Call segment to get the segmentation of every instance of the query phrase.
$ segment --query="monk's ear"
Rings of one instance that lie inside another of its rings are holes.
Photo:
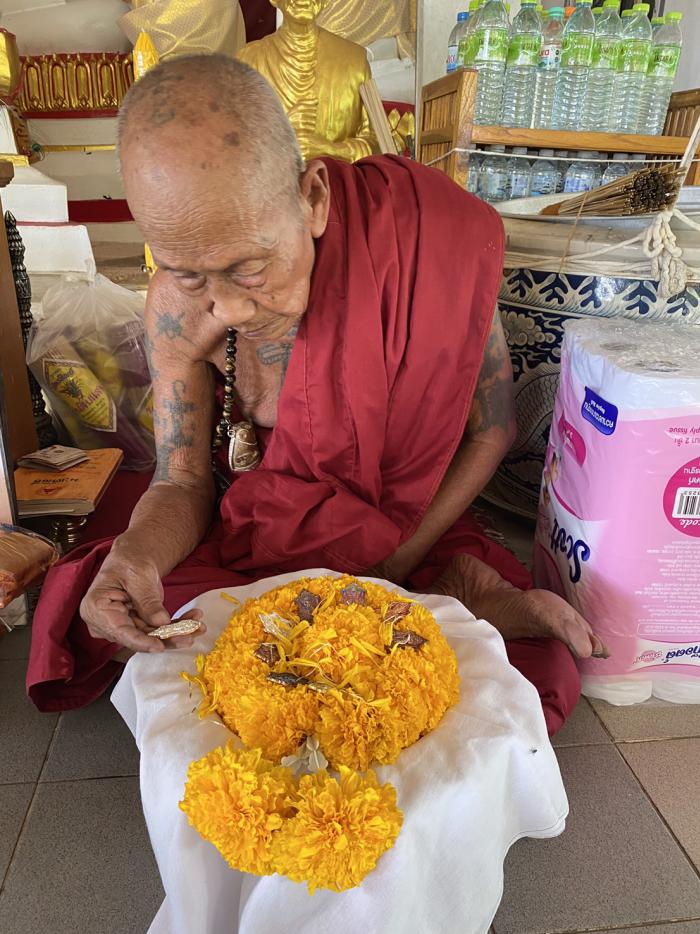
[[[325,232],[330,208],[330,186],[327,168],[321,160],[313,160],[307,166],[301,177],[300,186],[300,192],[302,200],[305,204],[305,213],[307,217],[308,228],[313,238],[319,238]]]

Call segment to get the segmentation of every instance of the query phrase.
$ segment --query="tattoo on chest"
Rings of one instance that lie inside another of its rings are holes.
[[[281,370],[281,382],[285,382],[284,381],[293,349],[293,340],[286,342],[264,343],[256,351],[256,355],[258,359],[263,366],[280,366]]]

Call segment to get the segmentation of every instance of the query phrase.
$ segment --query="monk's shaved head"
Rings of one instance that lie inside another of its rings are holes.
[[[118,138],[120,158],[128,195],[136,182],[136,197],[143,200],[143,183],[152,180],[156,186],[178,179],[180,168],[188,173],[190,183],[197,185],[197,173],[215,174],[223,185],[239,188],[243,177],[247,194],[268,201],[279,201],[280,196],[297,197],[304,165],[298,142],[277,95],[261,75],[244,63],[221,55],[196,55],[167,60],[148,72],[133,85],[126,96],[120,112]]]

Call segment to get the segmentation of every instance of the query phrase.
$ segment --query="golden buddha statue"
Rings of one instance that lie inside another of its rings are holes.
[[[284,15],[283,23],[276,33],[248,44],[236,56],[260,72],[278,93],[296,133],[305,159],[327,154],[350,162],[371,154],[373,150],[373,140],[367,115],[359,94],[360,85],[370,79],[371,75],[365,48],[316,26],[316,19],[328,0],[270,0]]]

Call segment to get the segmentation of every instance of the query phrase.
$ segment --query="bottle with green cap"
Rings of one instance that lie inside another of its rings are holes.
[[[591,65],[595,33],[595,22],[591,9],[592,0],[577,0],[575,9],[565,26],[562,49],[561,65],[557,79],[552,119],[553,128],[563,130],[580,130],[586,96],[589,70]]]
[[[652,31],[652,42],[659,29],[665,22],[665,18],[662,16],[656,16],[651,19]]]
[[[550,7],[544,27],[535,80],[532,124],[532,128],[550,128],[551,124],[553,104],[558,73],[560,68],[564,23],[564,7]]]
[[[653,39],[652,53],[647,73],[644,99],[639,124],[638,132],[651,135],[660,135],[663,131],[673,86],[681,55],[682,45],[682,34],[680,25],[683,13],[678,12],[669,12]]]
[[[619,14],[619,0],[605,0],[604,6],[596,8],[601,11],[596,20],[596,32],[581,127],[584,131],[603,132],[608,130],[613,85],[617,70],[621,46],[620,41],[622,23]]]
[[[509,40],[509,24],[505,6],[502,0],[487,0],[480,12],[475,34],[475,54],[470,66],[477,70],[478,76],[476,98],[474,112],[474,120],[476,124],[496,125],[500,122],[502,111],[504,79]]]
[[[542,40],[542,35],[539,16],[536,11],[536,0],[522,0],[521,9],[513,21],[507,56],[504,89],[502,122],[503,126],[530,128],[533,110],[533,92]]]
[[[635,3],[632,10],[624,12],[618,68],[614,83],[611,109],[610,130],[614,132],[637,134],[646,88],[646,77],[652,50],[652,30],[648,15],[650,7],[648,3]]]
[[[469,18],[467,22],[466,28],[459,41],[457,56],[457,67],[471,67],[474,60],[476,48],[475,42],[476,30],[478,26],[479,13],[480,9],[483,5],[479,0],[470,0],[469,7]]]

